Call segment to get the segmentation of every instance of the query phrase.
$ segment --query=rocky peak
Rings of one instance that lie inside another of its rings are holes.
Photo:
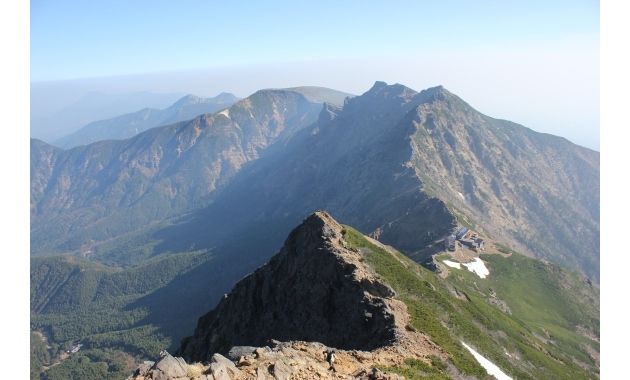
[[[176,379],[185,378],[197,380],[222,379],[330,379],[393,380],[401,377],[379,371],[377,367],[399,365],[409,358],[425,360],[431,355],[446,359],[447,354],[423,334],[409,328],[410,320],[405,304],[395,298],[395,292],[375,274],[365,262],[362,252],[349,246],[344,239],[345,229],[326,212],[319,211],[310,215],[290,233],[282,249],[266,264],[239,282],[230,293],[225,296],[215,309],[200,318],[193,336],[184,339],[178,353],[182,357],[173,357],[164,351],[156,363],[149,362],[139,368],[131,379]],[[334,372],[325,354],[335,351]]]
[[[421,106],[424,105],[430,105],[438,103],[441,103],[449,108],[450,112],[462,112],[470,114],[480,114],[476,110],[458,96],[449,91],[441,85],[428,88],[421,91],[414,96],[413,103]]]
[[[357,120],[358,124],[372,124],[379,126],[390,124],[396,121],[412,108],[415,103],[413,100],[417,92],[403,85],[399,84],[388,85],[384,82],[376,82],[372,88],[363,94],[352,98],[348,98],[344,105],[343,112],[351,119]]]
[[[391,288],[379,279],[364,262],[361,252],[347,248],[343,236],[343,227],[325,212],[315,212],[291,232],[280,252],[265,265],[240,281],[215,309],[200,318],[193,336],[183,340],[179,353],[188,361],[207,361],[215,353],[227,354],[233,346],[264,346],[272,340],[318,342],[327,346],[348,350],[374,350],[408,341],[407,336],[412,333],[405,330],[408,320],[405,304],[393,298],[395,294]]]
[[[441,85],[436,86],[432,87],[422,90],[418,95],[418,99],[419,98],[425,101],[438,100],[444,100],[453,95]]]
[[[374,97],[386,99],[397,98],[407,101],[412,97],[418,93],[414,90],[399,83],[389,85],[385,82],[381,81],[376,81],[372,88],[362,95],[366,97]]]

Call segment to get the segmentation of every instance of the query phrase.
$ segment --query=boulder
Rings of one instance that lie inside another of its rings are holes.
[[[165,354],[157,363],[155,363],[152,369],[153,371],[153,380],[165,380],[173,378],[183,377],[187,377],[187,365],[183,358],[178,357],[176,358],[169,354]]]
[[[241,374],[241,372],[232,361],[219,354],[215,354],[211,357],[210,370],[211,374],[213,375],[215,380],[231,380],[235,378]]]
[[[234,361],[239,360],[240,357],[250,355],[257,349],[256,347],[248,346],[234,346],[229,350],[228,354],[228,358]]]

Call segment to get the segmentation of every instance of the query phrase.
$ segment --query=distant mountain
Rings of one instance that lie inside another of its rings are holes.
[[[248,230],[265,230],[271,247],[277,247],[289,228],[310,212],[322,208],[421,261],[427,258],[433,245],[458,225],[469,225],[520,250],[582,270],[597,281],[599,273],[599,154],[555,136],[538,133],[516,124],[486,117],[440,86],[419,93],[404,86],[378,82],[362,96],[347,98],[342,108],[327,104],[320,113],[321,104],[309,102],[303,95],[291,90],[264,90],[236,104],[224,112],[199,118],[187,123],[149,131],[127,141],[100,143],[63,152],[32,143],[32,246],[34,252],[77,250],[82,246],[128,233],[184,211],[194,211],[177,225],[139,238],[143,246],[158,236],[163,243],[152,248],[180,251],[195,247],[218,247],[237,240]]]
[[[311,101],[319,103],[327,103],[339,107],[343,106],[345,99],[349,97],[354,97],[355,95],[328,88],[315,86],[302,86],[298,87],[288,88],[287,90],[295,91],[302,94]]]
[[[31,84],[31,107],[30,111],[31,123],[31,137],[51,142],[76,131],[87,124],[96,121],[110,118],[138,110],[145,107],[154,108],[162,108],[167,107],[184,95],[180,93],[158,93],[144,92],[112,93],[90,92],[81,96],[77,100],[71,101],[65,96],[65,92],[74,92],[71,88],[67,88],[62,85],[58,86],[41,84]],[[64,91],[61,95],[59,91]]]
[[[148,129],[155,127],[192,119],[196,116],[207,113],[212,113],[230,106],[240,99],[230,93],[222,93],[213,98],[204,98],[193,95],[188,95],[183,97],[166,109],[144,108],[142,110],[108,119],[93,122],[70,134],[54,142],[57,146],[64,148],[70,148],[81,145],[86,145],[100,140],[123,139],[132,137]]]
[[[562,138],[536,132],[514,123],[493,119],[481,114],[442,87],[435,87],[418,93],[404,86],[378,83],[369,91],[347,101],[343,108],[327,107],[320,115],[318,122],[302,130],[287,143],[285,149],[255,162],[233,179],[207,209],[198,212],[189,225],[178,226],[199,244],[200,235],[209,247],[263,225],[276,225],[284,232],[312,210],[324,208],[363,231],[397,247],[420,262],[428,258],[435,243],[459,225],[470,226],[527,253],[579,269],[597,281],[599,274],[599,153],[573,144]],[[214,231],[209,236],[201,231]]]
[[[201,207],[211,201],[212,195],[235,175],[243,165],[264,155],[267,148],[287,139],[302,128],[314,122],[323,104],[309,101],[300,93],[289,90],[262,90],[218,113],[201,115],[192,120],[149,130],[130,139],[119,141],[108,140],[67,150],[58,149],[36,140],[31,141],[31,232],[33,253],[47,253],[79,250],[95,241],[101,241],[133,231],[169,217]]]

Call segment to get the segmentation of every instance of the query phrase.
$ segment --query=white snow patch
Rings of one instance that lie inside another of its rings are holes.
[[[444,260],[443,263],[450,267],[456,268],[457,269],[461,269],[461,267],[460,263],[451,261],[449,260]]]
[[[464,347],[469,351],[478,362],[487,372],[489,374],[493,376],[498,380],[514,380],[504,373],[500,368],[490,361],[478,353],[464,342],[461,342]]]
[[[475,258],[473,262],[467,263],[463,263],[464,266],[470,271],[476,274],[481,278],[486,278],[489,274],[490,273],[485,264],[479,257]]]
[[[463,199],[461,200],[465,200],[465,196],[460,192],[458,192],[458,195]]]
[[[230,118],[229,111],[229,109],[226,109],[222,111],[218,113],[218,114],[226,116],[228,118]]]

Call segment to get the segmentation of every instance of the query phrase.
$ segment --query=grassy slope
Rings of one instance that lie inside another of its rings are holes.
[[[577,333],[576,328],[581,325],[591,331],[594,335],[599,336],[599,291],[585,283],[574,273],[565,271],[554,265],[545,263],[517,254],[508,257],[493,255],[481,255],[482,259],[486,262],[491,272],[490,276],[482,280],[467,271],[454,271],[448,281],[460,289],[465,289],[468,295],[477,298],[482,302],[488,299],[493,290],[498,298],[506,301],[512,311],[512,315],[525,323],[531,332],[552,344],[542,345],[549,355],[562,361],[578,361],[593,371],[597,371],[597,365],[588,353],[589,350],[599,352],[599,343]]]
[[[394,255],[371,243],[351,227],[346,227],[345,238],[348,244],[366,252],[366,260],[382,278],[396,290],[398,297],[406,303],[412,318],[412,327],[427,334],[450,354],[452,363],[461,372],[483,378],[485,372],[459,342],[466,342],[514,378],[525,379],[586,379],[594,376],[595,369],[589,372],[576,365],[571,358],[575,354],[580,361],[585,360],[584,353],[577,355],[574,338],[583,343],[574,332],[569,334],[568,327],[574,322],[564,313],[549,312],[551,304],[555,304],[561,298],[565,300],[561,309],[575,301],[568,290],[546,291],[554,281],[546,272],[525,270],[521,267],[511,268],[499,268],[501,264],[516,262],[526,267],[534,264],[535,260],[520,262],[516,255],[507,259],[496,256],[496,260],[507,260],[496,265],[495,258],[489,258],[492,273],[489,279],[498,295],[512,307],[512,315],[508,315],[488,303],[481,292],[473,291],[476,287],[484,287],[483,280],[466,271],[461,271],[461,278],[445,280],[441,279],[400,254]],[[428,370],[420,363],[410,361],[406,365],[395,370],[411,378],[440,378],[446,375],[446,370],[434,365]],[[546,343],[535,336],[539,327],[536,321],[543,321],[547,329],[569,335],[570,340],[559,334],[555,344]],[[535,283],[539,293],[529,292],[529,296],[519,303],[513,301],[521,295],[514,288],[525,288],[524,284]],[[521,282],[511,287],[506,285],[512,281],[509,276],[520,276]],[[453,295],[455,287],[468,298],[458,299]],[[506,351],[519,355],[520,359],[513,359],[506,355]],[[527,311],[538,310],[538,315]],[[580,317],[579,322],[587,321]]]

